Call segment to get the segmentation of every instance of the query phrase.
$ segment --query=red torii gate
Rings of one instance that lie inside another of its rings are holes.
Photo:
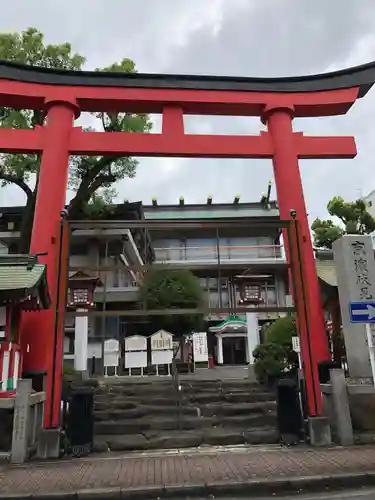
[[[309,416],[319,416],[322,412],[317,363],[329,358],[321,301],[298,163],[298,158],[353,158],[356,154],[354,137],[309,137],[293,132],[292,117],[313,117],[345,114],[357,99],[365,95],[375,82],[375,63],[333,73],[294,78],[245,78],[59,71],[0,62],[0,105],[20,109],[44,110],[48,118],[46,126],[28,130],[0,130],[0,151],[16,153],[42,153],[38,192],[30,253],[48,253],[39,260],[47,265],[49,287],[54,306],[51,310],[25,314],[22,330],[24,369],[30,372],[47,372],[47,403],[45,413],[45,428],[53,428],[59,426],[63,337],[63,323],[57,323],[58,296],[66,292],[58,288],[58,274],[60,213],[64,206],[67,185],[69,155],[106,155],[238,158],[272,158],[281,219],[291,219],[293,209],[300,226],[300,242],[293,238],[286,242],[287,253],[300,244],[302,262],[291,261],[292,268],[302,264],[307,291],[305,303],[299,306],[298,314],[306,320],[300,321],[299,328],[306,379]],[[161,113],[163,118],[161,134],[86,132],[72,125],[81,111],[104,112]],[[260,116],[268,131],[255,136],[200,135],[184,133],[183,114],[242,116]],[[294,284],[294,295],[301,293],[302,283],[299,279]],[[57,353],[54,357],[54,331],[58,342]]]

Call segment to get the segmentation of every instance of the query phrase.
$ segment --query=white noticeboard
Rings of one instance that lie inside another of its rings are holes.
[[[130,352],[125,352],[125,357],[124,364],[125,368],[129,369],[136,368],[143,368],[147,367],[147,351],[128,351]]]
[[[135,335],[130,337],[125,338],[125,352],[134,351],[147,351],[147,339],[144,337],[139,335]]]
[[[173,355],[173,351],[171,350],[167,350],[163,351],[152,351],[152,364],[155,365],[159,365],[170,364],[172,363]]]
[[[194,333],[193,336],[193,340],[194,360],[196,362],[208,362],[208,355],[207,336],[206,332],[202,332],[198,333]]]
[[[172,334],[164,330],[160,330],[151,335],[151,361],[153,365],[158,365],[171,364],[173,357],[173,338]]]
[[[156,332],[151,336],[151,349],[152,351],[171,350],[173,349],[173,338],[172,334],[164,330],[160,330]]]
[[[104,366],[107,367],[117,367],[119,362],[119,342],[115,339],[109,339],[104,342]]]
[[[144,336],[137,335],[125,338],[125,354],[124,365],[126,369],[139,368],[143,368],[147,367],[147,340]]]

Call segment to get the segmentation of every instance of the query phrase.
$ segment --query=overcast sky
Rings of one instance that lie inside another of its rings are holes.
[[[140,72],[192,73],[243,76],[282,76],[318,73],[364,63],[375,59],[375,0],[73,0],[1,0],[0,31],[19,31],[31,26],[43,31],[48,43],[71,42],[75,50],[87,57],[87,69],[104,66],[126,57],[134,59]],[[239,193],[242,201],[257,201],[273,177],[271,161],[241,160],[161,159],[141,159],[135,180],[123,180],[118,186],[119,199],[141,200],[149,204],[152,196],[157,196],[160,203],[174,203],[183,194],[187,203],[205,201],[207,195],[212,193],[214,201],[229,202]],[[322,135],[356,135],[359,156],[354,160],[308,160],[300,162],[309,217],[324,216],[326,203],[335,194],[350,200],[375,189],[374,157],[375,153],[375,88],[365,98],[357,102],[347,116],[318,119],[300,119],[294,121],[295,130]],[[197,117],[186,120],[187,132],[254,134],[263,128],[258,119]],[[23,204],[23,195],[15,187],[0,192],[0,205]]]

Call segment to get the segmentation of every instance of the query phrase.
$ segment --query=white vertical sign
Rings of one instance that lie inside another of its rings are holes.
[[[193,339],[194,361],[196,362],[207,362],[208,360],[208,352],[207,337],[207,333],[205,332],[202,332],[198,333],[194,333],[193,335]]]
[[[292,337],[292,350],[298,354],[299,367],[301,370],[302,366],[301,351],[299,336],[294,336],[296,337]]]

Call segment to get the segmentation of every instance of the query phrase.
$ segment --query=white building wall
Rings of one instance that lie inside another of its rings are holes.
[[[368,204],[368,211],[374,218],[375,216],[375,190],[374,190],[368,194],[368,195],[364,197],[364,199]],[[374,232],[370,234],[372,241],[373,246],[375,249],[375,230]]]

